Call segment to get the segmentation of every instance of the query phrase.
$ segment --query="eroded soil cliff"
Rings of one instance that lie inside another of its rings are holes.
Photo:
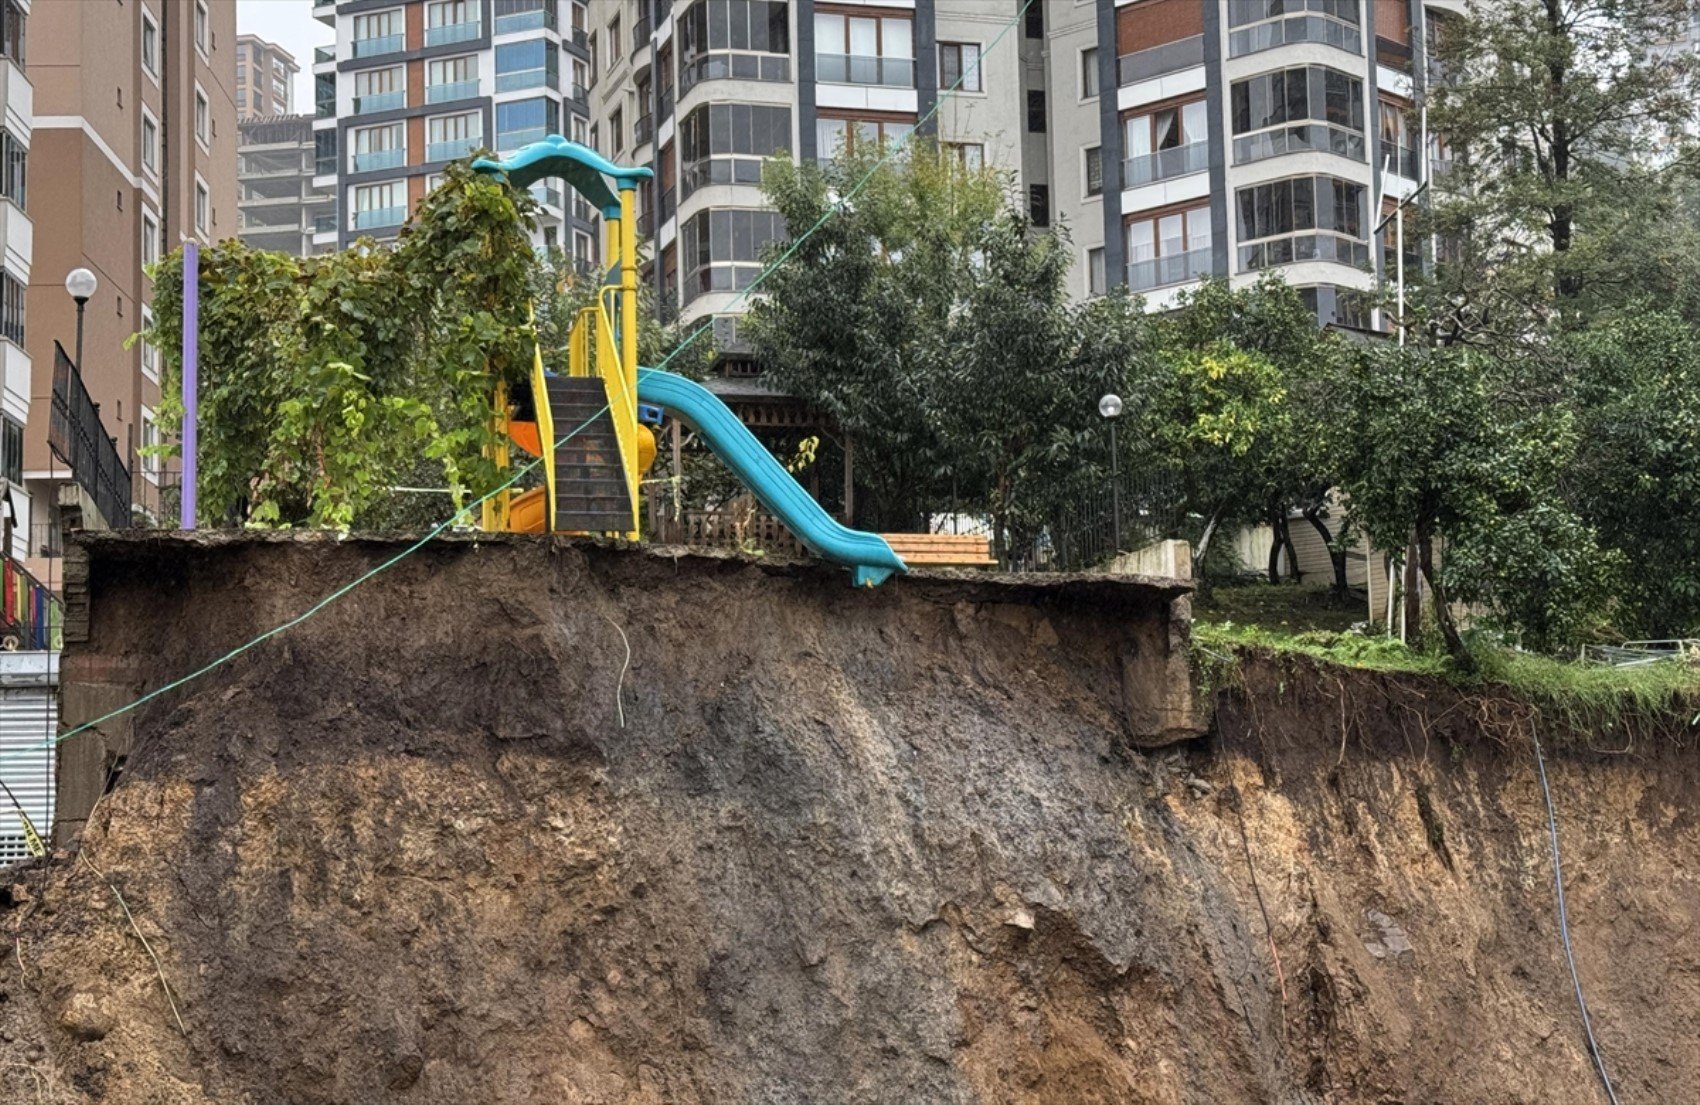
[[[148,1103],[649,1103],[1594,1102],[1602,1099],[1584,1053],[1555,929],[1544,811],[1528,743],[1443,687],[1253,661],[1221,696],[1212,734],[1183,748],[1138,751],[1138,711],[1166,645],[1168,593],[1087,581],[1050,588],[915,579],[854,593],[838,574],[524,542],[433,546],[304,624],[136,714],[133,748],[76,850],[18,876],[0,915],[0,1101]],[[1602,737],[1551,755],[1579,959],[1601,1040],[1626,1104],[1700,1097],[1697,775],[1692,749]],[[289,616],[394,551],[381,545],[262,543],[199,548],[170,544],[97,550],[83,671],[156,685]]]

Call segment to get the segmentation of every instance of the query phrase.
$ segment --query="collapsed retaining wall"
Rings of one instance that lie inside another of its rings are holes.
[[[1553,926],[1542,808],[1527,749],[1489,737],[1444,687],[1259,661],[1221,698],[1212,735],[1181,747],[1153,748],[1195,727],[1182,659],[1185,593],[1157,583],[910,579],[855,593],[837,572],[537,541],[435,544],[302,625],[108,728],[96,748],[125,760],[79,841],[0,896],[0,927],[16,944],[0,970],[0,1099],[115,1102],[1002,1102],[1595,1102]],[[1696,1083],[1700,998],[1692,754],[1667,744],[1616,754],[1570,749],[1551,763],[1567,844],[1578,955],[1624,1101],[1682,1101]],[[65,671],[116,698],[193,669],[394,553],[380,542],[102,540],[89,547],[86,640],[66,653]]]

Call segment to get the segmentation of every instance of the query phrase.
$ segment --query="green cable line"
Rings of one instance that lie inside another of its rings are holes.
[[[205,665],[91,721],[86,722],[35,746],[0,755],[0,761],[55,747],[69,739],[131,711],[218,668],[272,638],[300,624],[356,588],[414,554],[453,525],[464,514],[508,488],[543,462],[541,457],[517,470],[506,482],[456,512],[405,549],[320,599],[305,611],[246,642]],[[917,120],[916,127],[887,149],[858,181],[760,273],[756,279],[727,305],[729,311],[745,301],[774,271],[792,257],[809,238],[840,212],[895,154],[907,146],[915,133],[936,115],[947,99],[956,95],[967,76],[978,71],[986,55],[1004,39],[1037,0],[1026,0],[1013,19],[1000,30],[975,61],[937,98],[931,108]],[[643,369],[645,373],[659,371],[713,327],[710,321],[690,334],[655,366]],[[607,404],[558,442],[572,439],[610,409]]]

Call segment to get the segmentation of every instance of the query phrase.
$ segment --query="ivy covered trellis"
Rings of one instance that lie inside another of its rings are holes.
[[[423,462],[436,467],[457,502],[479,497],[505,478],[482,453],[492,434],[491,403],[498,377],[518,381],[530,368],[531,332],[528,313],[535,263],[528,236],[535,206],[530,197],[457,164],[425,199],[393,245],[362,242],[347,250],[306,259],[254,249],[229,239],[201,252],[198,498],[207,521],[256,525],[349,527],[368,518],[396,485],[417,477]],[[161,426],[172,437],[181,425],[182,250],[155,266],[154,323],[145,335],[163,355]]]

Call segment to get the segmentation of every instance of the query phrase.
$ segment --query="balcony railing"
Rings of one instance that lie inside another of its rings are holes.
[[[73,479],[89,494],[106,523],[110,528],[129,528],[132,489],[130,473],[122,460],[115,441],[107,432],[101,420],[98,406],[92,401],[82,380],[79,369],[56,342],[49,436],[50,449],[70,468]]]
[[[668,85],[659,89],[657,96],[657,105],[656,116],[659,121],[665,121],[672,115],[675,99],[675,91],[673,85]]]
[[[352,57],[357,58],[367,58],[403,51],[405,43],[405,37],[402,33],[354,40],[352,44]]]
[[[506,92],[533,88],[554,87],[558,84],[558,71],[548,67],[536,68],[496,74],[495,86],[496,92]]]
[[[428,85],[426,89],[426,103],[433,104],[464,99],[476,98],[479,94],[479,80],[474,79]]]
[[[653,24],[649,16],[645,14],[635,23],[632,33],[632,40],[631,55],[635,57],[638,52],[649,45],[653,29]]]
[[[654,116],[646,114],[639,117],[634,125],[633,138],[634,145],[639,146],[650,142],[654,135]]]
[[[406,106],[406,92],[397,91],[354,97],[353,106],[355,114],[369,114],[399,109]]]
[[[1213,250],[1209,246],[1183,253],[1133,261],[1128,265],[1128,287],[1135,292],[1174,285],[1211,275]]]
[[[821,82],[908,88],[914,88],[914,61],[910,59],[855,55],[816,54],[817,78]]]
[[[583,104],[588,104],[588,90],[585,85],[575,81],[571,83],[570,90],[570,98],[574,101]]]
[[[352,155],[352,167],[354,172],[364,172],[399,167],[405,163],[406,151],[398,148],[362,152],[358,152]]]
[[[314,57],[314,64],[335,62],[335,50],[334,46],[322,46],[315,48]]]
[[[1209,168],[1209,144],[1203,140],[1185,145],[1173,147],[1126,159],[1123,165],[1123,187],[1134,187],[1203,172]]]
[[[496,149],[500,152],[511,152],[544,139],[548,136],[548,127],[539,126],[518,130],[498,133]]]
[[[1190,37],[1118,56],[1118,86],[1125,86],[1166,74],[1190,68],[1204,62],[1203,35],[1195,35]]]
[[[313,229],[315,233],[331,233],[337,230],[337,218],[334,214],[322,214],[315,217],[313,223]]]
[[[478,38],[481,32],[481,20],[473,20],[464,22],[442,25],[426,28],[425,45],[429,47],[448,45],[470,41]]]
[[[314,172],[316,176],[327,176],[335,174],[337,162],[335,155],[325,157],[320,157],[315,160]]]
[[[559,209],[563,208],[563,194],[561,190],[545,183],[540,183],[530,187],[530,193],[538,203]]]
[[[573,217],[584,223],[590,223],[594,221],[597,215],[597,209],[587,200],[575,192],[571,202],[571,213]]]
[[[399,226],[405,221],[406,213],[405,205],[385,208],[354,212],[354,230],[378,229]]]
[[[1421,179],[1421,168],[1422,160],[1418,148],[1384,142],[1381,149],[1381,156],[1385,162],[1384,167],[1396,175],[1413,181]]]
[[[1233,138],[1234,164],[1241,165],[1287,154],[1307,151],[1329,153],[1359,162],[1366,161],[1366,148],[1364,135],[1324,123],[1303,123]]]
[[[1357,26],[1323,14],[1309,13],[1230,30],[1229,57],[1239,57],[1294,43],[1313,43],[1331,46],[1356,55],[1362,54],[1362,33]]]
[[[662,223],[673,217],[676,209],[676,189],[670,187],[662,193],[659,205],[659,216]]]
[[[556,11],[552,8],[539,7],[534,9],[495,15],[494,30],[497,35],[540,29],[554,30],[557,25]]]
[[[1252,271],[1283,264],[1306,261],[1330,261],[1358,268],[1368,267],[1370,257],[1367,242],[1328,231],[1306,232],[1244,245],[1239,248],[1239,271]]]
[[[705,81],[728,79],[774,82],[784,82],[790,79],[789,56],[759,53],[716,52],[695,57],[680,66],[679,85],[682,93]],[[850,58],[851,62],[891,62],[887,59],[869,58]],[[912,85],[912,80],[899,79],[894,82],[903,88]],[[849,83],[878,84],[884,82],[872,80],[854,80]],[[864,66],[859,72],[878,72],[877,67],[871,70]],[[836,79],[825,76],[823,69],[822,81],[832,81]]]
[[[454,160],[468,155],[482,144],[482,135],[476,135],[429,143],[427,147],[427,160],[433,162]]]

